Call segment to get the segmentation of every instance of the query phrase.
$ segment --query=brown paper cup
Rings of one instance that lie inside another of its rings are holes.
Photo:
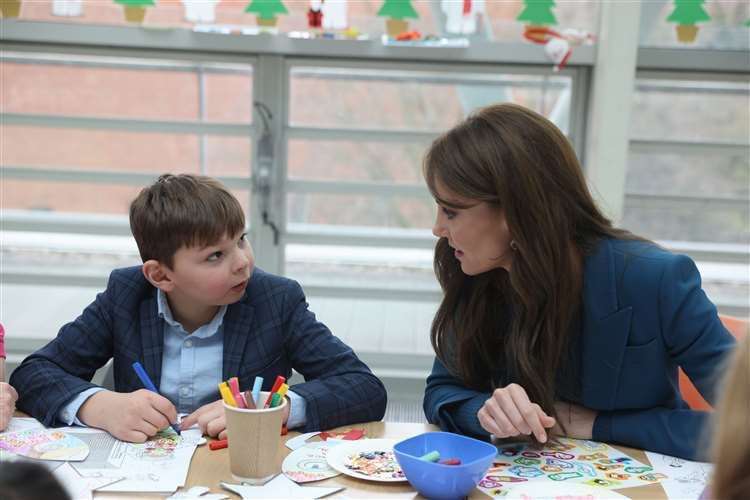
[[[280,405],[274,408],[262,409],[242,409],[224,404],[225,409],[230,460],[230,468],[233,478],[238,481],[254,484],[262,484],[266,482],[280,471],[279,451],[281,442],[281,432],[283,417],[283,411],[287,403],[285,397]],[[269,392],[261,392],[261,401],[265,402]]]

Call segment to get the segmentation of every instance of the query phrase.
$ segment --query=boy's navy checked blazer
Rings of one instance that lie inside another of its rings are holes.
[[[305,378],[305,382],[294,386],[294,391],[306,400],[306,423],[302,431],[326,429],[358,422],[382,420],[386,405],[386,392],[382,383],[357,356],[309,311],[303,291],[297,282],[266,273],[256,267],[242,300],[228,306],[224,317],[223,380],[238,375],[241,387],[250,387],[256,375],[264,378],[264,390],[268,390],[277,375],[291,376],[293,368]],[[131,392],[143,387],[131,366],[139,360],[157,386],[161,379],[164,321],[158,315],[156,290],[144,277],[139,266],[113,270],[107,286],[76,320],[63,326],[54,340],[27,358],[13,373],[10,382],[19,392],[18,408],[38,419],[46,426],[64,425],[56,418],[63,406],[79,393],[95,385],[90,382],[96,370],[113,358],[115,391]]]

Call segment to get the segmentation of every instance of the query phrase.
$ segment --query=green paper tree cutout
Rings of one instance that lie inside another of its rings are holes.
[[[277,14],[286,14],[289,12],[281,0],[254,0],[245,7],[245,12],[250,13],[255,13],[259,19],[272,19],[276,18]]]
[[[155,5],[154,0],[113,0],[117,3],[126,6],[140,7],[151,6]]]
[[[750,27],[750,19],[748,19],[744,24],[745,26]]]
[[[524,9],[516,19],[519,21],[523,21],[530,25],[540,26],[545,25],[556,25],[557,23],[556,17],[552,11],[555,5],[554,0],[524,0]]]
[[[668,22],[672,22],[681,25],[693,25],[699,22],[704,22],[711,19],[710,15],[705,10],[703,7],[705,0],[674,0],[675,6],[674,10],[667,19]]]
[[[402,20],[406,18],[419,18],[418,14],[411,4],[411,0],[386,0],[377,13],[377,16],[385,17]]]

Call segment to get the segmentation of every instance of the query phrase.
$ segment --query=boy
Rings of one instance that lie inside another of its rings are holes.
[[[17,394],[13,387],[4,382],[5,378],[5,357],[6,357],[4,345],[4,329],[0,323],[0,432],[5,430],[12,417],[17,399]]]
[[[309,312],[301,287],[296,282],[255,269],[253,253],[244,233],[244,214],[238,201],[217,181],[207,177],[165,174],[138,195],[130,206],[130,224],[144,265],[112,271],[107,287],[77,320],[64,326],[52,342],[27,358],[14,372],[11,381],[19,392],[18,408],[41,420],[46,426],[78,424],[101,428],[123,441],[142,442],[177,419],[177,413],[190,413],[181,423],[183,429],[197,423],[209,436],[225,437],[225,420],[216,384],[237,375],[242,389],[251,387],[255,376],[262,376],[267,391],[278,374],[290,378],[293,367],[307,380],[288,390],[289,408],[284,417],[288,427],[308,431],[383,418],[386,402],[385,388],[364,363]],[[107,391],[90,383],[91,377],[112,357],[116,392]],[[159,391],[159,395],[145,390],[131,365],[139,360]]]

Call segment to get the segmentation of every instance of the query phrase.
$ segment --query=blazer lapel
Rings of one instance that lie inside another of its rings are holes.
[[[158,316],[158,308],[155,289],[150,297],[142,302],[140,308],[140,323],[142,350],[143,359],[140,360],[144,368],[152,380],[158,390],[160,386],[162,360],[164,345],[164,321]]]
[[[254,307],[242,301],[228,307],[223,323],[224,336],[223,349],[223,380],[227,380],[231,377],[238,376],[245,351],[247,341],[250,334],[252,321],[254,316]]]
[[[615,260],[610,241],[605,239],[599,245],[595,252],[586,259],[584,275],[584,291],[583,296],[584,306],[583,343],[582,349],[583,359],[583,402],[585,406],[598,410],[610,409],[614,406],[618,378],[629,333],[633,307],[620,308],[617,293],[617,278]]]

